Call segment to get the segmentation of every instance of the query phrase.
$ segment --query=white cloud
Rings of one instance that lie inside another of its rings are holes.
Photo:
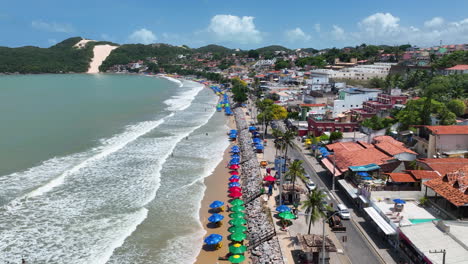
[[[320,33],[321,31],[321,25],[318,23],[314,25],[314,28],[317,33]]]
[[[366,34],[371,37],[376,37],[393,35],[398,33],[400,27],[398,23],[400,18],[396,17],[389,13],[376,13],[364,19],[358,24],[360,29]]]
[[[285,35],[288,41],[291,42],[303,41],[307,41],[311,40],[311,36],[303,32],[303,31],[301,28],[297,27],[297,28],[285,31]]]
[[[375,13],[363,19],[357,25],[359,30],[352,32],[345,32],[341,27],[334,25],[330,35],[336,40],[340,40],[344,45],[348,45],[364,43],[393,45],[409,43],[424,46],[437,45],[441,39],[445,43],[464,43],[468,42],[468,18],[459,21],[449,22],[440,17],[436,17],[424,22],[424,26],[419,27],[415,25],[402,26],[400,23],[400,18],[395,16],[390,13]]]
[[[156,35],[151,31],[145,28],[143,28],[133,32],[129,37],[129,39],[131,42],[144,44],[149,44],[154,43],[157,39]]]
[[[344,30],[340,27],[336,25],[333,25],[333,30],[331,31],[331,35],[337,40],[344,40],[345,38],[345,34]]]
[[[221,41],[232,42],[241,44],[256,43],[260,43],[262,40],[261,32],[257,30],[253,21],[255,17],[248,16],[238,17],[240,16],[226,15],[215,15],[211,20],[210,24],[206,30],[214,36],[217,40]]]
[[[62,24],[53,22],[51,23],[45,22],[40,20],[36,20],[31,22],[31,26],[36,29],[46,31],[52,32],[69,33],[74,32],[74,28],[69,24]]]
[[[430,20],[424,22],[424,26],[430,28],[437,28],[443,25],[444,23],[444,19],[440,17],[435,17]]]

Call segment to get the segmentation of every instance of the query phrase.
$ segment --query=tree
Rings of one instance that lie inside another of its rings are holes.
[[[273,93],[269,95],[268,98],[274,101],[278,101],[280,100],[280,96],[276,93]]]
[[[447,108],[457,116],[461,116],[464,115],[466,107],[466,106],[462,100],[457,99],[453,99],[447,104]]]
[[[301,178],[304,176],[305,172],[305,171],[302,165],[303,161],[299,160],[295,160],[289,167],[288,173],[287,174],[291,179],[291,180],[293,183],[293,192],[296,193],[295,186],[295,184],[297,177]]]
[[[271,121],[276,120],[281,120],[286,118],[287,116],[287,111],[284,107],[274,104],[269,104],[273,102],[269,99],[265,99],[256,105],[259,106],[260,105],[262,109],[265,109],[263,111],[259,108],[262,112],[258,114],[257,119],[259,123],[265,122],[265,136],[267,133],[267,128]],[[270,100],[266,102],[265,103],[266,100]]]
[[[442,103],[438,101],[428,98],[424,97],[416,100],[411,100],[407,103],[405,108],[398,112],[396,116],[397,120],[401,123],[400,129],[404,130],[409,128],[409,126],[414,125],[431,125],[431,115],[435,115],[438,119],[439,117],[441,125],[450,125],[455,123],[456,119],[455,114],[448,110],[446,106]]]
[[[305,210],[306,217],[309,223],[308,232],[309,236],[310,234],[311,228],[312,224],[313,224],[322,218],[325,217],[325,213],[321,210],[322,208],[322,201],[325,199],[326,195],[321,191],[323,190],[315,189],[313,191],[308,194],[306,199],[302,204],[302,209],[306,209]]]
[[[343,133],[338,131],[334,131],[336,132],[331,132],[329,139],[332,144],[334,142],[332,141],[338,140],[343,138]]]
[[[289,68],[290,64],[288,61],[280,60],[278,60],[275,64],[275,70],[280,70],[282,69]]]
[[[385,80],[381,78],[377,77],[374,77],[369,80],[369,85],[374,88],[384,88],[385,86]]]
[[[326,134],[322,134],[320,137],[320,141],[322,142],[327,141],[329,141],[329,136]]]
[[[249,50],[248,53],[248,57],[251,58],[258,59],[259,57],[259,52],[256,50]]]

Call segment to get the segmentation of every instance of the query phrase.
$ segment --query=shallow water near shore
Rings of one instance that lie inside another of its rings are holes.
[[[141,76],[91,75],[41,75],[37,76],[9,76],[0,78],[0,104],[2,108],[0,122],[6,125],[1,138],[3,148],[0,153],[0,262],[17,262],[23,257],[31,263],[193,263],[200,248],[204,231],[200,224],[198,215],[200,203],[205,189],[203,181],[222,159],[222,154],[227,145],[225,134],[228,129],[223,114],[215,112],[216,97],[211,91],[191,82],[176,83],[167,80]]]

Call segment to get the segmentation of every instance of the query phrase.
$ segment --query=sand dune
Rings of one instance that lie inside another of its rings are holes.
[[[80,49],[84,47],[85,47],[88,42],[95,42],[95,40],[85,39],[83,39],[81,40],[73,46]]]
[[[111,51],[117,48],[117,46],[113,46],[109,45],[105,44],[107,45],[99,45],[95,46],[93,50],[94,56],[90,64],[90,66],[87,73],[99,73],[99,67],[102,63],[109,55]]]

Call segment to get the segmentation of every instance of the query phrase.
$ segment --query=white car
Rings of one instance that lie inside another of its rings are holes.
[[[315,188],[316,190],[316,184],[312,181],[310,179],[306,182],[306,186],[309,190],[310,191],[314,190]]]
[[[339,215],[341,219],[346,220],[350,219],[350,213],[347,207],[343,204],[339,204],[337,205],[338,209],[338,215]]]

